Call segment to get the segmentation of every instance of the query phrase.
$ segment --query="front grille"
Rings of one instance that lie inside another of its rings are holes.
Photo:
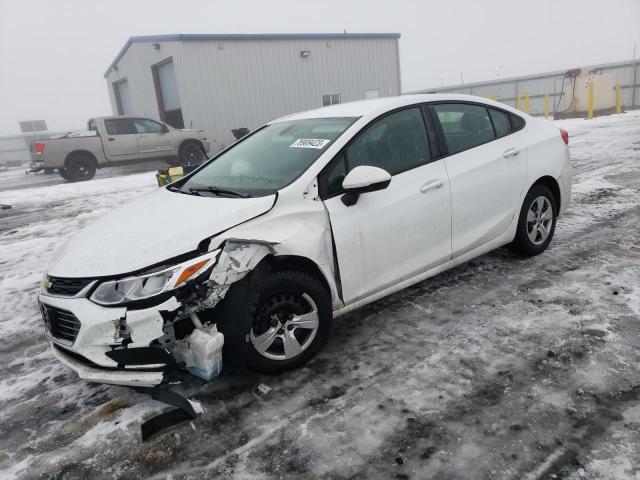
[[[80,329],[80,322],[71,312],[47,305],[41,304],[41,309],[45,325],[52,337],[59,340],[73,344]]]
[[[51,276],[47,277],[46,288],[47,293],[68,296],[73,296],[78,293],[93,281],[93,279],[87,278],[63,278]]]

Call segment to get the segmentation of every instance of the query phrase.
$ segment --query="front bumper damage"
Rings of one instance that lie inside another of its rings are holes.
[[[153,387],[161,384],[163,380],[163,372],[159,371],[143,371],[109,370],[102,368],[92,366],[69,355],[70,353],[52,343],[52,351],[55,357],[62,363],[77,373],[80,378],[89,382],[138,387]]]
[[[259,241],[227,239],[213,267],[180,289],[172,296],[161,303],[147,308],[107,307],[97,305],[85,297],[63,297],[42,293],[39,297],[45,323],[51,322],[46,311],[64,312],[64,319],[74,318],[78,321],[77,334],[73,340],[55,335],[56,329],[47,323],[47,335],[51,342],[54,355],[86,381],[136,387],[152,387],[180,382],[188,369],[198,376],[199,369],[192,368],[184,359],[191,359],[195,353],[183,354],[190,346],[190,337],[195,330],[209,331],[209,314],[227,295],[233,285],[242,283],[245,278],[267,256],[274,253],[274,244]],[[218,329],[224,336],[224,350],[240,350],[246,347],[246,337],[250,328],[249,323],[239,324],[230,318],[214,318]],[[232,357],[242,357],[242,352],[230,351]]]

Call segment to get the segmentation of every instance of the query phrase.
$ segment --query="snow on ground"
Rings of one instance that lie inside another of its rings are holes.
[[[0,478],[190,478],[298,478],[302,479],[429,478],[505,479],[509,478],[640,479],[640,200],[640,111],[590,120],[567,120],[556,123],[570,132],[575,193],[569,213],[559,222],[551,248],[538,258],[518,259],[503,248],[339,319],[325,349],[304,368],[278,376],[261,376],[248,372],[206,383],[194,378],[177,389],[204,404],[204,415],[142,444],[139,424],[165,407],[125,388],[81,383],[47,351],[35,298],[48,257],[69,235],[118,204],[154,189],[155,180],[152,172],[98,178],[82,184],[60,184],[57,180],[21,178],[1,171],[0,204],[14,204],[14,209],[0,211],[0,331],[4,340],[0,355]],[[255,390],[261,382],[272,388],[266,395]]]

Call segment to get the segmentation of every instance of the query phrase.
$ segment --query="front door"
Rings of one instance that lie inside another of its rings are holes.
[[[411,107],[387,115],[368,126],[328,165],[319,177],[321,194],[329,215],[338,261],[343,298],[346,303],[351,303],[447,261],[451,255],[450,192],[446,169],[443,160],[431,161],[426,130],[420,107]],[[362,194],[355,205],[347,206],[342,202],[342,181],[347,172],[359,165],[369,165],[383,168],[393,176],[387,189]]]
[[[169,156],[174,153],[174,149],[171,135],[161,123],[148,119],[133,119],[134,126],[138,135],[138,149],[140,158],[151,158]]]

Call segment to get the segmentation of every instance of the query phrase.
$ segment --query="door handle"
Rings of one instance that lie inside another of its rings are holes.
[[[507,158],[519,155],[520,151],[520,149],[516,148],[509,148],[503,153],[503,157],[506,158]]]
[[[442,187],[444,184],[443,180],[439,179],[435,179],[428,182],[427,182],[420,187],[420,192],[422,193],[426,193],[429,191],[437,189]]]
[[[110,137],[108,137],[108,141],[114,141],[115,139],[116,138]]]

